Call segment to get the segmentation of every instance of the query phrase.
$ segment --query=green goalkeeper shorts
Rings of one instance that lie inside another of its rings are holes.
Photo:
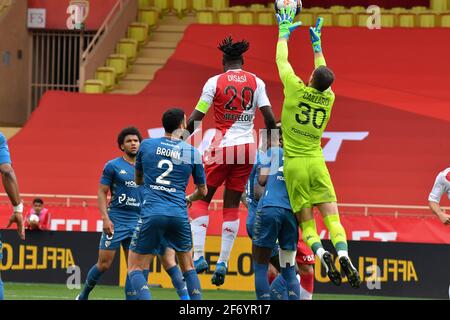
[[[324,158],[320,157],[309,158],[305,157],[285,157],[283,170],[290,201],[293,212],[296,213],[305,208],[311,208],[317,204],[337,201],[336,195],[330,175],[325,162]]]

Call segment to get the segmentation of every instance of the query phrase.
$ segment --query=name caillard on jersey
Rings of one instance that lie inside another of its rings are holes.
[[[207,105],[207,108],[199,111],[206,113],[213,105],[216,128],[216,135],[212,143],[212,147],[223,147],[246,144],[254,142],[253,131],[256,109],[265,106],[270,106],[270,102],[266,93],[265,85],[263,81],[253,74],[239,69],[234,69],[213,77],[208,80],[205,85],[199,102]]]

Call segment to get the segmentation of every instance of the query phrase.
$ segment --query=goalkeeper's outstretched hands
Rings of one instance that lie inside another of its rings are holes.
[[[295,14],[296,10],[293,10],[289,7],[280,10],[280,12],[276,14],[277,22],[278,20],[279,30],[279,38],[282,39],[282,38],[288,40],[290,36],[291,33],[297,28],[303,24],[300,22],[293,23],[294,17],[295,19]]]
[[[310,28],[310,38],[312,43],[313,49],[315,53],[319,53],[322,52],[321,41],[322,29],[323,23],[323,19],[324,18],[320,17],[317,20],[315,28],[311,27]]]

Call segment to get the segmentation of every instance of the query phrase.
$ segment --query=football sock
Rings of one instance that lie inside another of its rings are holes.
[[[136,292],[133,288],[131,284],[131,282],[129,277],[127,274],[125,285],[125,289],[124,287],[125,292],[125,296],[126,300],[137,300],[137,296]]]
[[[185,279],[188,292],[189,296],[191,300],[200,300],[202,299],[202,295],[200,283],[198,276],[195,270],[195,269],[183,273],[184,279]]]
[[[316,224],[314,219],[312,219],[307,221],[300,224],[302,231],[302,236],[304,241],[313,251],[316,255],[318,255],[317,251],[321,248],[323,248],[321,242],[319,235],[317,233]]]
[[[305,273],[300,276],[300,300],[312,300],[313,293],[314,287],[314,273]]]
[[[175,266],[167,270],[168,275],[171,277],[172,283],[177,292],[178,295],[181,300],[190,300],[189,295],[188,293],[186,284],[184,280],[181,272],[178,266],[176,264]]]
[[[323,220],[326,226],[330,233],[330,237],[333,244],[337,252],[341,251],[346,252],[348,251],[346,232],[344,228],[340,222],[339,214],[327,215]]]
[[[286,282],[286,286],[287,290],[288,300],[299,300],[300,298],[300,285],[298,280],[296,276],[296,271],[295,266],[290,266],[285,268],[281,267],[281,274]]]
[[[0,300],[4,300],[4,286],[2,281],[0,278]]]
[[[131,272],[127,275],[129,276],[132,287],[136,292],[137,300],[151,300],[151,294],[148,287],[148,281],[144,275],[144,272],[140,270],[136,270]]]
[[[227,265],[233,246],[239,230],[240,221],[239,216],[239,208],[224,208],[223,213],[224,221],[222,225],[222,235],[221,250],[219,258],[217,263],[223,262]]]
[[[206,238],[207,229],[209,224],[209,210],[208,212],[209,203],[205,201],[200,200],[193,203],[191,209],[193,218],[191,222],[191,229],[192,229],[194,261],[197,260],[204,255],[204,250]]]
[[[130,280],[129,275],[127,275],[125,286],[125,292],[126,300],[137,300],[137,294],[136,290],[134,290]],[[148,277],[150,270],[146,269],[147,270],[143,270],[144,277],[148,282]]]
[[[286,283],[284,279],[280,273],[275,279],[272,283],[270,287],[270,299],[273,300],[288,300],[287,292],[286,287]]]
[[[257,300],[270,300],[271,295],[270,294],[270,288],[267,275],[268,269],[268,265],[266,264],[259,264],[254,261],[255,281],[255,288]]]
[[[103,273],[98,269],[97,265],[94,265],[89,271],[86,280],[85,284],[81,293],[79,297],[81,301],[82,300],[88,299],[89,294],[93,289],[101,277]]]

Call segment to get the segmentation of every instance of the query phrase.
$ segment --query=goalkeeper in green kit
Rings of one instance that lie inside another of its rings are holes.
[[[321,30],[323,23],[323,19],[319,18],[315,27],[310,27],[310,37],[313,45],[315,64],[315,69],[306,85],[295,73],[288,61],[288,41],[290,35],[302,22],[293,23],[295,12],[288,8],[280,10],[277,16],[279,27],[279,37],[277,45],[276,61],[280,77],[284,87],[284,100],[281,119],[284,142],[284,175],[292,209],[296,216],[302,230],[303,239],[319,258],[326,269],[328,277],[336,285],[340,285],[342,280],[340,274],[335,267],[331,254],[324,249],[317,231],[313,213],[313,207],[317,206],[330,233],[331,240],[338,254],[340,264],[351,286],[358,289],[360,283],[360,278],[348,255],[346,232],[340,222],[335,191],[322,153],[321,142],[322,135],[330,118],[331,110],[335,100],[335,96],[331,88],[334,78],[334,74],[326,65],[321,46]]]

